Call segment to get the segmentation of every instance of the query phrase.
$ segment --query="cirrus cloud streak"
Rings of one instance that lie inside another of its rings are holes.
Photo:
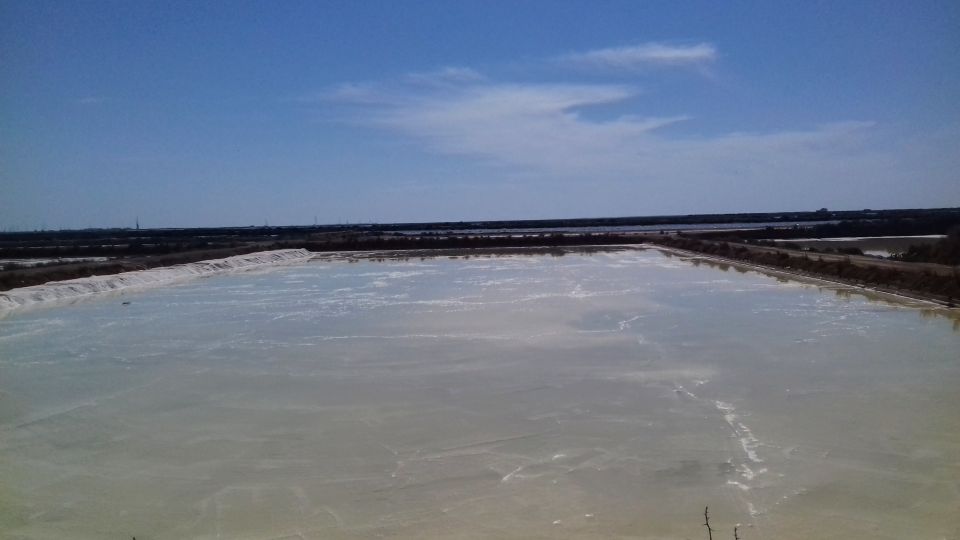
[[[910,144],[871,122],[842,120],[808,127],[761,132],[734,131],[702,133],[697,130],[698,120],[685,114],[637,114],[645,107],[643,91],[633,85],[589,83],[500,82],[475,72],[447,68],[438,75],[446,84],[426,86],[407,81],[365,86],[358,96],[343,90],[331,93],[333,106],[349,104],[353,120],[374,129],[395,133],[428,153],[462,157],[494,172],[484,180],[493,190],[509,185],[510,196],[541,202],[546,189],[553,190],[557,202],[573,200],[601,208],[623,207],[622,213],[682,211],[757,211],[753,199],[762,193],[766,208],[817,208],[842,199],[869,206],[879,193],[903,192],[903,201],[909,201],[909,179],[924,176],[937,183],[943,174],[924,153],[911,150],[943,142],[915,140]],[[630,212],[631,200],[645,204]],[[469,73],[470,77],[443,75]],[[422,84],[422,75],[412,79]]]
[[[653,66],[678,66],[701,65],[715,61],[718,55],[716,47],[708,42],[689,45],[672,45],[661,43],[646,43],[638,45],[606,48],[565,55],[558,58],[559,63],[575,66],[611,70],[636,70]]]

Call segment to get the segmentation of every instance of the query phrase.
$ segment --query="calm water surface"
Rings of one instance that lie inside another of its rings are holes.
[[[565,255],[349,262],[334,260],[202,279],[172,287],[17,313],[0,320],[0,536],[7,538],[229,539],[336,538],[705,538],[701,513],[709,505],[717,537],[729,538],[736,523],[743,539],[959,538],[960,527],[960,334],[955,321],[928,311],[873,301],[844,293],[672,257],[651,249]]]

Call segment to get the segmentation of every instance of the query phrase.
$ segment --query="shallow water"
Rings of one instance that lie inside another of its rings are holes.
[[[717,537],[729,537],[739,522],[741,538],[956,538],[960,532],[960,338],[955,321],[931,311],[872,301],[847,293],[689,261],[653,250],[623,250],[604,253],[348,263],[334,260],[206,278],[170,287],[13,314],[0,321],[0,534],[12,538],[469,538],[703,538],[702,511],[709,504]]]

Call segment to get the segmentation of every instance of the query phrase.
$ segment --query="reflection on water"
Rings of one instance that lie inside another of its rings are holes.
[[[200,280],[179,286],[116,297],[10,315],[0,323],[0,534],[14,538],[450,538],[701,538],[703,506],[710,505],[713,526],[725,531],[740,522],[741,538],[949,538],[957,535],[960,473],[960,408],[957,322],[942,310],[909,308],[828,287],[786,282],[752,272],[729,272],[653,250],[620,249],[499,256],[470,255],[318,259],[310,264]]]

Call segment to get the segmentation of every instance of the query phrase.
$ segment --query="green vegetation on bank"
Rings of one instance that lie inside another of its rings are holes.
[[[960,271],[956,271],[951,275],[938,275],[928,271],[911,271],[874,265],[858,265],[846,260],[826,260],[814,254],[795,256],[783,251],[757,251],[743,245],[732,244],[728,242],[676,236],[660,236],[653,241],[657,244],[729,259],[821,277],[850,284],[866,286],[897,293],[913,293],[937,299],[952,305],[960,296]]]
[[[894,256],[893,259],[909,262],[922,262],[952,265],[960,265],[960,226],[956,226],[949,231],[947,237],[933,244],[917,245],[912,246],[904,253]]]

